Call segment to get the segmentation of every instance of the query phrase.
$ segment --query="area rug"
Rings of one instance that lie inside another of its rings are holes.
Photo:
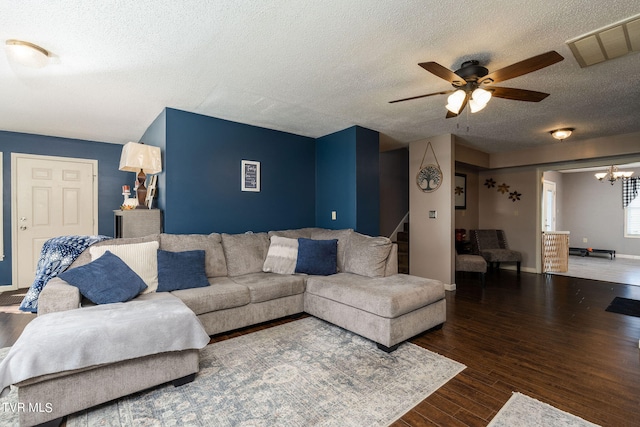
[[[313,317],[309,317],[210,345],[201,350],[200,371],[193,382],[176,388],[169,384],[145,391],[68,417],[67,427],[113,426],[388,426],[464,369],[464,365],[409,343],[403,343],[393,354],[384,353],[371,341]]]
[[[595,427],[599,426],[583,419],[527,396],[520,393],[514,392],[512,396],[491,421],[488,427]]]
[[[637,300],[620,297],[615,297],[613,301],[610,304],[605,310],[605,311],[638,317],[640,317],[640,300]]]

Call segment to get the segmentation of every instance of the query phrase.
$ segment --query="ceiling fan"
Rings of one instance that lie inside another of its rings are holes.
[[[448,98],[446,118],[456,117],[468,103],[472,114],[484,108],[492,96],[505,99],[533,102],[539,102],[550,94],[530,90],[493,86],[493,84],[536,71],[556,63],[565,59],[555,51],[550,51],[545,53],[535,56],[490,73],[484,66],[479,65],[479,61],[473,60],[463,62],[460,69],[453,71],[435,62],[426,62],[417,64],[427,71],[449,82],[455,89],[437,92],[390,101],[390,103],[394,103],[422,98],[437,95],[451,94]]]

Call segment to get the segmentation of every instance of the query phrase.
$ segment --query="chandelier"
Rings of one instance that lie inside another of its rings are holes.
[[[628,179],[633,175],[634,171],[619,171],[617,166],[613,165],[608,168],[606,172],[595,173],[595,177],[602,182],[609,181],[613,185],[617,180],[622,179]]]

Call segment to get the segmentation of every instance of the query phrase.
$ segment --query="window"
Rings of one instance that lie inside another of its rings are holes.
[[[640,196],[637,196],[625,209],[625,222],[624,237],[633,238],[640,238]]]

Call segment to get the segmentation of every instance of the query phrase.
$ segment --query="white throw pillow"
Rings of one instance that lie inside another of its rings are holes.
[[[124,261],[135,273],[139,275],[148,287],[143,293],[147,293],[156,292],[158,285],[157,250],[160,244],[156,241],[133,244],[92,246],[89,248],[92,261],[97,259],[107,251],[109,251]]]
[[[271,236],[271,241],[263,267],[263,271],[281,274],[294,274],[296,266],[298,253],[298,241],[297,239],[275,236]]]

